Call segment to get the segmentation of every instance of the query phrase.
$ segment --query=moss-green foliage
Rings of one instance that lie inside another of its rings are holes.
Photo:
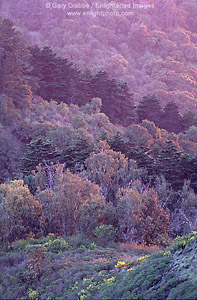
[[[124,250],[117,245],[112,248],[104,248],[97,245],[83,236],[79,236],[64,239],[51,234],[44,238],[38,239],[31,239],[17,241],[12,244],[9,253],[0,252],[0,259],[1,268],[0,279],[0,292],[2,299],[49,299],[55,299],[59,300],[68,299],[78,299],[82,300],[99,299],[164,299],[196,299],[197,295],[195,271],[196,257],[195,259],[196,248],[197,233],[193,233],[186,237],[178,239],[172,247],[162,252],[157,252],[150,256],[151,250],[134,247],[128,251]],[[44,249],[45,254],[42,259],[40,273],[40,277],[33,277],[28,264],[28,259],[29,249]]]
[[[95,230],[95,234],[96,236],[99,240],[102,245],[105,245],[110,242],[114,242],[116,238],[116,229],[111,225],[103,225],[99,227],[96,227]]]

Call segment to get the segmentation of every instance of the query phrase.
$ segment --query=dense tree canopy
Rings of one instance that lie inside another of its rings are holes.
[[[195,113],[188,107],[188,111],[181,115],[176,101],[163,101],[163,95],[144,94],[138,104],[124,80],[111,78],[106,71],[92,72],[88,69],[84,71],[78,69],[68,59],[59,57],[50,47],[39,48],[35,46],[28,48],[26,43],[8,20],[0,22],[0,53],[2,77],[0,83],[0,183],[1,203],[0,233],[2,241],[7,245],[15,239],[25,238],[29,235],[38,237],[50,233],[67,236],[82,233],[93,237],[95,230],[102,236],[104,232],[113,232],[115,238],[120,241],[141,242],[150,244],[162,239],[161,234],[173,236],[195,230],[196,203],[195,203],[197,187],[196,174],[196,154],[197,146]],[[164,76],[166,83],[173,74],[165,77],[162,61],[158,60],[155,65],[147,63],[147,71]],[[145,46],[149,35],[146,26],[132,26],[132,34],[146,36]],[[91,27],[91,34],[102,40],[102,30],[98,27]],[[182,67],[171,59],[167,59],[167,63],[178,71]],[[118,61],[127,66],[126,62],[119,56],[112,59],[111,64],[119,65]],[[133,35],[129,33],[129,41],[137,49],[141,46],[133,39]],[[156,30],[152,36],[162,39],[167,37]],[[105,36],[110,36],[107,30]]]

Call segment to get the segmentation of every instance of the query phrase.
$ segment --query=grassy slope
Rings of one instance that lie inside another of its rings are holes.
[[[53,236],[36,240],[31,239],[24,241],[19,241],[13,244],[9,254],[1,252],[0,259],[0,299],[79,299],[83,300],[94,299],[197,299],[197,281],[195,270],[196,258],[195,258],[197,234],[191,234],[186,238],[182,238],[170,249],[164,252],[158,251],[158,248],[132,247],[128,245],[122,245],[106,248],[96,246],[94,243],[87,241],[82,237],[73,237],[66,241],[60,238],[57,239]],[[36,269],[36,263],[31,270],[29,250],[34,249],[34,253],[44,246],[45,250],[45,254],[43,259],[41,259],[41,270]],[[152,254],[150,257],[138,258]]]
[[[148,258],[142,261],[142,263],[133,270],[130,271],[110,287],[104,291],[102,297],[110,299],[116,298],[121,299],[197,299],[197,288],[196,257],[196,248],[197,234],[192,234],[187,238],[182,238],[168,251],[159,253]]]

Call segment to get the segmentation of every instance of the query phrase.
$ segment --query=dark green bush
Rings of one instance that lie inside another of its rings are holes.
[[[81,248],[85,247],[83,248],[88,248],[88,246],[91,246],[89,245],[93,243],[91,242],[90,242],[84,234],[80,234],[76,235],[69,237],[69,241],[68,239],[69,245],[74,249]]]
[[[95,231],[95,235],[100,243],[103,245],[105,245],[110,242],[115,242],[116,238],[116,229],[111,225],[103,225],[99,227],[96,227]]]

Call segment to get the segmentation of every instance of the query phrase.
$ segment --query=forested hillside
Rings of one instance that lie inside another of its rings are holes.
[[[1,57],[1,109],[0,113],[1,121],[0,137],[1,147],[1,168],[0,172],[1,188],[1,208],[4,213],[1,222],[1,239],[6,245],[16,239],[27,237],[31,232],[35,235],[52,233],[64,235],[70,235],[82,232],[93,236],[95,227],[103,224],[113,226],[118,240],[140,242],[148,244],[156,243],[169,235],[174,236],[189,232],[196,228],[196,194],[197,189],[196,172],[197,161],[196,152],[196,116],[190,112],[188,118],[180,114],[175,103],[169,102],[162,111],[158,98],[153,95],[144,96],[138,106],[134,106],[132,97],[126,83],[115,79],[109,79],[107,73],[103,72],[92,74],[87,70],[83,72],[66,59],[60,58],[48,47],[41,49],[36,46],[31,48],[8,20],[2,20],[0,24],[1,37],[0,41]]]
[[[0,253],[1,271],[0,298],[7,299],[17,298],[26,299],[96,299],[97,292],[100,299],[114,297],[133,299],[149,299],[156,297],[180,297],[187,286],[190,291],[184,294],[184,299],[195,299],[193,259],[196,250],[197,208],[197,123],[195,97],[195,19],[192,14],[196,2],[168,1],[171,6],[170,14],[162,0],[153,10],[140,8],[132,17],[114,19],[110,18],[62,18],[63,10],[47,9],[41,0],[36,7],[35,2],[17,1],[13,7],[10,1],[2,1],[0,8],[0,92]],[[141,255],[149,255],[153,252],[158,253],[140,266]],[[178,236],[189,235],[179,240],[174,247],[162,252]],[[151,44],[154,33],[158,39],[158,46]],[[47,272],[55,283],[51,286],[46,276]],[[81,53],[72,56],[69,47]],[[145,275],[148,279],[142,287],[140,283]],[[122,70],[119,59],[123,62],[127,67]],[[159,18],[165,7],[166,17]],[[87,39],[84,43],[89,52],[82,47],[85,35]],[[183,274],[174,280],[182,267]],[[150,269],[146,272],[143,268],[150,263]],[[119,56],[112,59],[112,51]],[[12,288],[8,290],[8,282],[12,282]],[[179,52],[181,58],[171,55]],[[160,260],[159,268],[153,271]],[[186,57],[184,53],[194,53]],[[83,265],[77,264],[80,258]],[[189,20],[187,12],[191,12]]]
[[[14,22],[18,30],[23,33],[31,44],[41,46],[50,45],[57,54],[72,61],[81,69],[89,68],[93,73],[106,70],[110,77],[125,80],[134,96],[135,104],[146,94],[155,94],[160,100],[163,108],[169,101],[174,101],[182,113],[188,110],[196,111],[196,67],[197,53],[196,16],[197,4],[195,0],[186,1],[182,0],[132,1],[120,1],[126,4],[131,3],[131,8],[126,9],[100,9],[94,6],[95,0],[84,0],[83,5],[90,8],[85,9],[74,8],[78,1],[72,0],[72,7],[67,9],[58,9],[56,5],[46,9],[46,0],[19,0],[13,5],[12,1],[2,0],[0,6],[0,13],[4,18],[8,18]],[[74,15],[78,12],[95,12],[114,13],[114,10],[121,14],[117,16],[92,16]],[[144,6],[137,8],[137,4],[133,9],[135,3],[149,4],[149,9]],[[57,4],[63,4],[66,2],[58,0]],[[117,5],[119,1],[112,1]],[[102,5],[102,0],[97,2]]]

